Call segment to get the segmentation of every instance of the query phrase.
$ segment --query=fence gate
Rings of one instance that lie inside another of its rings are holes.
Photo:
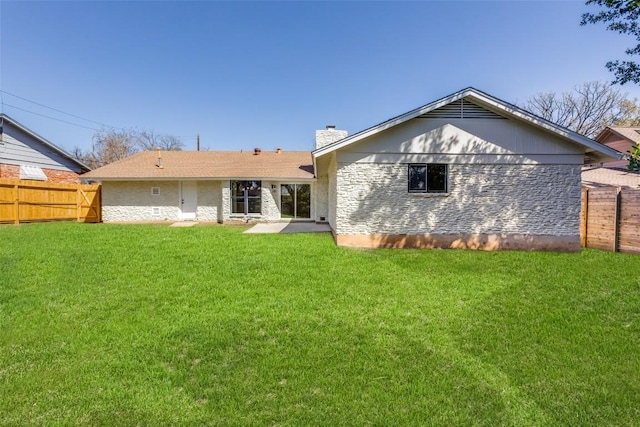
[[[80,200],[78,204],[78,216],[77,220],[80,222],[95,223],[101,222],[101,187],[98,185],[83,185],[78,187],[78,197]]]
[[[81,222],[101,222],[101,189],[99,185],[61,184],[35,181],[0,178],[0,223],[13,223],[43,221],[74,220]]]

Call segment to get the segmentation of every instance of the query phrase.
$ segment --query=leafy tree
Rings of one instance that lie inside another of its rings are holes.
[[[628,34],[634,36],[638,44],[634,47],[626,49],[625,54],[632,56],[640,54],[640,27],[639,23],[640,13],[640,1],[636,0],[589,0],[585,2],[588,5],[594,4],[602,8],[598,13],[583,13],[580,25],[593,24],[602,22],[607,24],[607,30],[616,31],[621,34]],[[624,84],[628,82],[640,83],[640,65],[632,61],[622,61],[617,60],[607,62],[606,66],[610,71],[614,73],[615,79],[613,83]]]
[[[628,168],[630,170],[636,171],[640,172],[640,144],[635,144],[637,145],[632,146],[630,151],[629,152],[630,156]]]
[[[540,93],[526,100],[523,107],[545,119],[589,137],[594,138],[608,125],[624,125],[629,126],[640,122],[640,107],[635,99],[630,101],[624,93],[605,82],[592,81],[575,86],[571,92],[564,92],[560,94],[553,92]]]

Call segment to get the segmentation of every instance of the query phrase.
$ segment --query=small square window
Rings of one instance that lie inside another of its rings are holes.
[[[154,195],[159,195],[160,193],[160,188],[158,187],[152,187],[151,190],[151,194]]]
[[[411,193],[446,193],[448,190],[448,164],[434,164],[412,164],[408,165],[408,191]]]
[[[152,207],[152,215],[155,216],[160,216],[161,214],[161,208],[159,207]]]

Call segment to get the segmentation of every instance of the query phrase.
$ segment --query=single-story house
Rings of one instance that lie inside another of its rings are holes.
[[[70,154],[2,112],[0,116],[0,178],[23,179],[45,181],[57,183],[80,183],[80,174],[90,171],[89,167],[76,159]]]
[[[104,221],[191,220],[211,220],[222,222],[237,220],[309,220],[329,223],[338,245],[365,247],[452,247],[486,249],[580,250],[579,227],[581,171],[585,156],[600,162],[621,158],[616,150],[554,124],[478,90],[467,88],[350,136],[332,126],[316,132],[316,149],[308,152],[267,151],[239,152],[143,152],[85,174],[83,178],[102,182]]]
[[[316,183],[311,152],[289,152],[281,150],[268,152],[257,149],[253,151],[144,151],[97,169],[82,176],[84,180],[100,181],[102,185],[102,217],[104,221],[145,221],[164,220],[168,221],[189,220],[225,222],[234,221],[297,219],[313,220],[317,209],[310,195],[315,194]]]

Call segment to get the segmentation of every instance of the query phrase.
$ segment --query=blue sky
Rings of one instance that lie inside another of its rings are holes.
[[[353,133],[471,85],[508,102],[518,103],[539,92],[568,90],[584,81],[613,79],[604,66],[607,60],[624,58],[624,49],[633,45],[633,38],[606,31],[602,25],[579,26],[581,14],[592,9],[581,1],[515,2],[189,2],[0,2],[0,90],[85,118],[115,127],[148,130],[184,137],[187,149],[195,149],[195,134],[200,133],[202,147],[214,150],[264,149],[311,150],[315,130],[331,124]],[[102,126],[38,106],[4,93],[2,111],[66,150],[76,146],[89,150],[94,131],[38,116],[19,108],[93,128]],[[632,97],[640,97],[640,85],[621,86]]]

